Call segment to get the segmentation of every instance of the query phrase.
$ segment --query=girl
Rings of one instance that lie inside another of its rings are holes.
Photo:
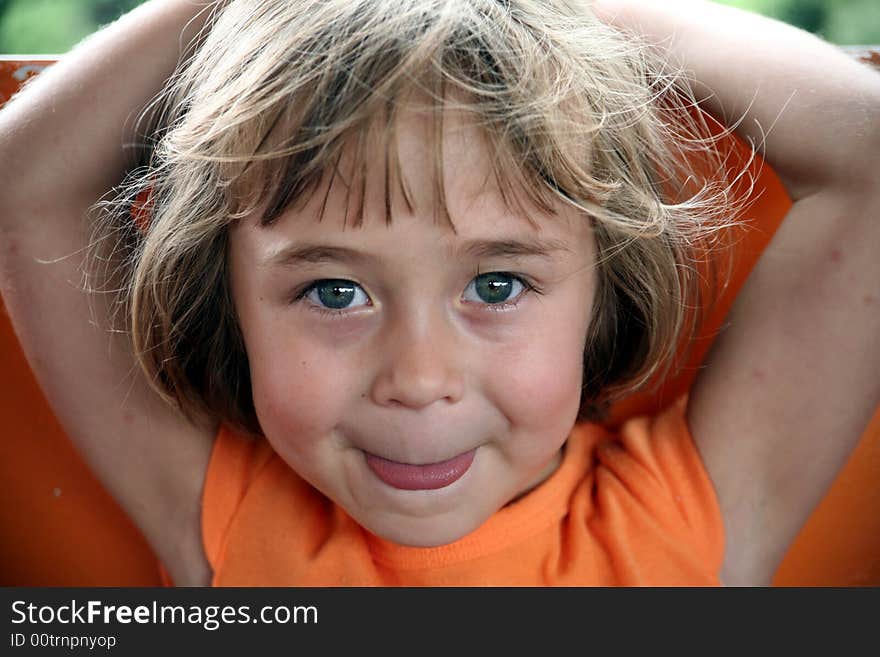
[[[146,535],[175,584],[767,584],[783,552],[849,452],[880,398],[876,244],[878,196],[871,166],[878,136],[880,83],[875,75],[808,35],[763,19],[703,3],[498,2],[486,0],[310,2],[154,0],[93,38],[39,79],[0,114],[0,158],[12,164],[0,188],[3,296],[35,372],[67,432]],[[716,116],[739,117],[739,134],[762,143],[794,201],[790,214],[743,291],[690,394],[655,418],[634,419],[613,436],[588,421],[605,403],[645,383],[670,357],[692,321],[700,253],[724,225],[726,182],[688,178],[694,149],[712,162],[701,120],[688,118],[688,93],[632,34],[664,46],[663,59],[692,70]],[[154,126],[139,138],[130,117],[145,104]],[[87,291],[77,284],[80,252],[91,247]],[[131,142],[145,145],[140,167],[129,156]],[[94,212],[86,211],[112,187],[115,194]],[[162,104],[148,104],[168,78]]]

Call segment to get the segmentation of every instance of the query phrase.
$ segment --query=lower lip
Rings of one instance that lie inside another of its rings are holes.
[[[404,490],[430,490],[443,488],[450,485],[464,475],[470,467],[474,459],[475,449],[445,461],[431,464],[415,465],[402,463],[389,460],[367,453],[366,458],[367,464],[380,480],[392,487]]]

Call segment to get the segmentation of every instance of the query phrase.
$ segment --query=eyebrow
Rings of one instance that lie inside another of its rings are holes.
[[[570,252],[571,250],[565,242],[561,240],[549,239],[541,240],[535,238],[496,240],[473,240],[466,242],[455,251],[473,258],[489,258],[498,257],[502,258],[531,257],[551,258],[559,252]]]
[[[535,257],[549,259],[561,252],[571,252],[571,248],[562,240],[527,238],[523,239],[489,240],[479,239],[467,241],[452,250],[450,256],[454,258],[461,257],[474,259],[489,258],[526,258]],[[346,247],[315,244],[300,244],[289,246],[268,257],[265,264],[269,267],[292,268],[307,264],[344,263],[349,264],[364,264],[374,262],[379,259],[373,254]]]

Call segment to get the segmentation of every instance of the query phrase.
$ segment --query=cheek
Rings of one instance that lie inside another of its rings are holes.
[[[546,322],[530,331],[518,344],[507,345],[500,360],[503,364],[496,373],[498,384],[496,394],[508,417],[521,427],[537,430],[548,429],[558,426],[570,429],[578,410],[583,373],[582,361],[586,327],[576,319],[567,323],[564,319]]]
[[[329,350],[300,337],[288,340],[269,339],[250,341],[249,352],[254,404],[264,431],[270,439],[294,435],[304,441],[310,436],[325,434],[336,426],[350,403],[351,375],[353,368],[347,367],[337,350]]]

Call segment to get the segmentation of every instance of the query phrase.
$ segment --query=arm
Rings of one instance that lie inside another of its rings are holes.
[[[760,145],[766,136],[766,156],[784,183],[794,205],[740,293],[728,319],[726,330],[716,341],[693,388],[688,409],[688,421],[719,496],[728,538],[721,580],[729,584],[768,584],[787,548],[845,462],[880,400],[880,231],[880,76],[817,38],[777,22],[703,1],[661,2],[631,1],[597,3],[600,15],[619,26],[645,34],[649,41],[660,43],[713,94],[707,109],[729,120],[745,117],[736,131]]]
[[[161,401],[137,370],[127,336],[111,335],[106,329],[110,310],[101,294],[89,297],[81,288],[82,256],[91,232],[85,218],[87,209],[122,178],[131,162],[123,145],[135,141],[134,118],[156,93],[174,69],[184,49],[203,24],[212,4],[201,0],[153,0],[94,36],[34,81],[0,113],[0,159],[4,164],[0,185],[0,290],[27,358],[62,426],[106,487],[133,518],[178,584],[204,582],[209,575],[200,542],[199,508],[202,483],[213,436],[213,427],[195,427]],[[97,326],[91,320],[91,311],[98,313]]]

